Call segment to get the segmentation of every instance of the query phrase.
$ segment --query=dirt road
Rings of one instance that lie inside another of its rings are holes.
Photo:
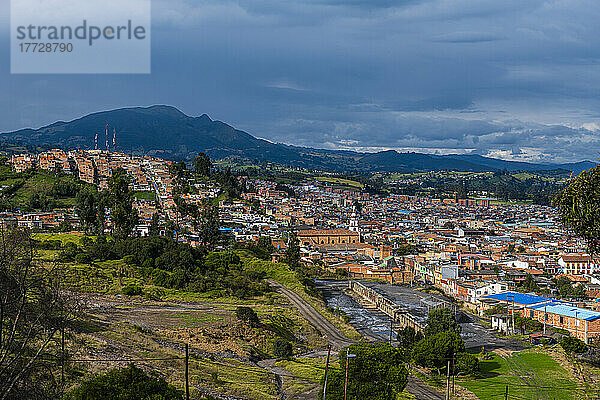
[[[356,342],[347,338],[328,320],[315,310],[313,306],[296,293],[273,280],[268,280],[269,284],[276,289],[276,291],[286,297],[314,327],[320,331],[328,340],[333,347],[340,348]]]
[[[329,321],[315,310],[312,306],[296,293],[273,280],[268,280],[269,284],[290,301],[301,313],[305,318],[323,334],[327,337],[332,346],[340,348],[355,342],[347,338]],[[407,391],[412,394],[419,400],[444,400],[444,395],[423,383],[413,376],[409,376],[407,387]]]

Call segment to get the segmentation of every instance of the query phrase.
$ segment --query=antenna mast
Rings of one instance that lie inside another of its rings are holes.
[[[108,134],[108,124],[106,124],[105,129],[105,143],[107,153],[109,151]]]

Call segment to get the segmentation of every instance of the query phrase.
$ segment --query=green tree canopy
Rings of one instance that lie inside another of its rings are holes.
[[[94,400],[98,399],[109,400],[183,400],[181,392],[161,378],[154,377],[147,374],[141,369],[133,365],[131,365],[126,368],[120,369],[114,369],[104,374],[98,376],[84,383],[79,387],[68,393],[63,400]]]
[[[211,161],[209,156],[202,152],[200,152],[194,159],[194,169],[196,174],[203,176],[209,176],[211,171],[212,165]]]
[[[590,252],[597,252],[600,248],[600,166],[598,166],[582,173],[566,187],[554,198],[553,203],[558,209],[561,215],[563,224],[568,227],[577,235],[586,238]]]
[[[130,187],[130,178],[126,171],[122,168],[117,168],[112,171],[112,175],[108,181],[108,185],[111,219],[114,225],[116,235],[120,237],[126,237],[130,235],[138,221],[138,216],[137,211],[133,206],[134,194]]]
[[[429,312],[424,332],[425,336],[431,336],[443,332],[450,331],[455,332],[459,334],[461,330],[459,326],[456,321],[455,316],[449,308],[440,308],[429,311]]]
[[[357,343],[351,345],[340,353],[339,369],[330,369],[327,388],[327,399],[336,400],[344,400],[344,391],[345,371],[347,354],[353,354],[357,357],[350,358],[348,365],[348,400],[393,400],[403,391],[407,383],[408,371],[402,362],[402,352],[387,343]]]
[[[288,247],[285,253],[283,260],[286,263],[293,269],[298,268],[300,264],[300,260],[301,256],[299,240],[297,238],[295,234],[292,234],[288,241]]]
[[[425,338],[415,345],[413,349],[413,359],[415,363],[425,367],[435,368],[440,369],[445,367],[448,359],[453,358],[456,354],[464,352],[464,342],[458,333],[454,331],[445,331]]]

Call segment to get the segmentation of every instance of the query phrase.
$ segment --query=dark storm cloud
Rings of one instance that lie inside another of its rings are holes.
[[[153,0],[153,60],[151,76],[10,76],[7,63],[0,63],[0,131],[73,118],[100,109],[159,103],[173,104],[192,116],[205,113],[269,140],[317,147],[370,149],[393,148],[437,152],[474,152],[518,159],[573,160],[597,157],[600,117],[600,48],[597,39],[600,35],[600,3],[592,0],[502,0],[314,0],[302,1],[280,0]],[[8,1],[3,0],[0,15],[7,21]]]

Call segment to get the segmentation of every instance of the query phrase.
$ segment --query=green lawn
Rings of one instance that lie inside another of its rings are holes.
[[[141,200],[151,201],[155,201],[156,197],[156,196],[155,192],[151,191],[136,191],[134,194],[135,198]]]
[[[363,189],[365,187],[362,183],[352,180],[334,177],[318,176],[320,177],[315,177],[315,180],[323,182],[325,182],[337,184],[343,186],[347,186],[355,188]]]
[[[543,398],[566,400],[573,399],[578,399],[577,385],[571,378],[568,371],[564,368],[548,354],[541,352],[527,350],[519,353],[514,353],[510,356],[504,357],[494,354],[492,360],[483,360],[480,363],[481,370],[479,378],[464,378],[457,380],[460,385],[470,390],[482,400],[500,398],[508,385],[509,389],[509,398],[515,398],[525,400]]]

